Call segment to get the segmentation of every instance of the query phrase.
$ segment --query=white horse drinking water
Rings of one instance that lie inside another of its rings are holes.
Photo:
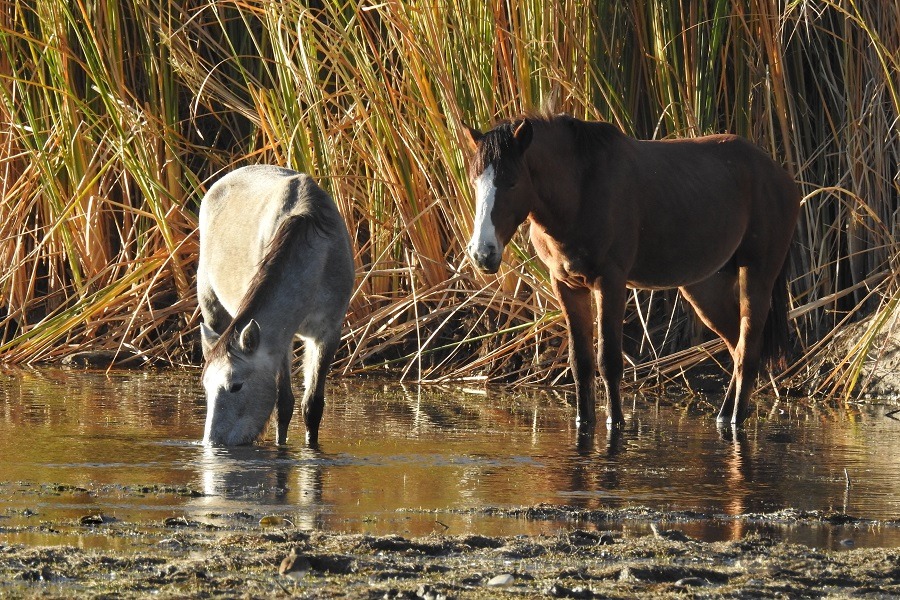
[[[298,334],[305,342],[304,368],[305,382],[302,404],[307,444],[316,445],[324,404],[324,383],[340,338],[341,327],[353,288],[355,273],[348,231],[332,199],[307,175],[276,166],[247,166],[226,175],[212,186],[200,204],[200,244],[197,290],[202,315],[201,334],[205,365],[202,378],[208,404],[203,443],[210,445],[240,445],[254,442],[262,433],[274,407],[277,413],[277,444],[285,444],[295,402],[290,381],[294,334]]]

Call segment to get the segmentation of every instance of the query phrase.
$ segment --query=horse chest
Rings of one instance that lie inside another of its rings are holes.
[[[554,276],[562,282],[573,288],[591,288],[593,282],[596,278],[590,275],[580,264],[568,263],[564,263],[555,270]]]
[[[583,248],[576,248],[564,247],[553,238],[545,233],[532,228],[532,242],[540,259],[548,268],[553,277],[571,287],[593,287],[593,282],[598,278],[600,274],[587,250]]]

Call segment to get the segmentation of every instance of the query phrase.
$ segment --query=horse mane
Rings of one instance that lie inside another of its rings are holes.
[[[625,136],[617,127],[609,123],[584,121],[563,113],[553,114],[546,110],[526,112],[514,119],[500,121],[482,137],[472,164],[473,172],[480,173],[489,165],[496,163],[505,154],[513,149],[513,135],[516,129],[525,119],[529,120],[536,129],[550,128],[567,130],[571,135],[579,155],[585,156],[600,147],[605,146],[613,138]]]
[[[333,230],[336,225],[332,216],[323,209],[323,199],[330,200],[326,193],[315,185],[308,186],[303,190],[295,190],[304,181],[297,177],[289,182],[293,193],[302,194],[301,203],[296,212],[289,215],[280,222],[269,243],[232,320],[209,351],[206,362],[207,366],[213,359],[224,356],[227,352],[228,348],[251,319],[250,315],[256,310],[263,299],[269,296],[270,289],[280,279],[295,243],[303,237],[307,242],[310,232],[323,235]]]

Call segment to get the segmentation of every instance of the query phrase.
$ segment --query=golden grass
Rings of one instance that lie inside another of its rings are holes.
[[[471,193],[466,178],[466,150],[460,122],[484,127],[499,119],[542,106],[616,123],[632,135],[649,138],[732,131],[749,137],[787,164],[806,194],[793,260],[792,299],[800,354],[790,373],[812,381],[814,359],[838,324],[875,312],[872,328],[886,327],[897,310],[900,80],[900,6],[893,2],[717,0],[703,3],[541,1],[501,2],[326,2],[314,9],[303,2],[124,0],[67,2],[8,1],[0,15],[0,203],[0,260],[0,361],[20,363],[55,360],[78,349],[126,349],[173,365],[198,363],[194,290],[196,206],[208,184],[229,169],[246,163],[271,162],[310,172],[334,195],[355,240],[358,281],[336,366],[339,373],[389,372],[415,380],[479,379],[529,383],[559,382],[567,370],[564,328],[544,271],[522,233],[515,238],[500,277],[482,277],[469,268],[462,252],[471,227]],[[720,351],[720,344],[705,341],[675,293],[636,293],[628,312],[628,382],[668,381]],[[829,391],[852,391],[866,348],[862,343],[835,373]]]

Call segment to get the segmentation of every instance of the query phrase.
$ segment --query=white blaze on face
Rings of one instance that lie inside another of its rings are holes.
[[[475,210],[475,218],[473,236],[469,244],[469,253],[476,262],[480,262],[501,248],[497,238],[496,231],[491,216],[495,203],[496,189],[494,182],[494,165],[489,165],[478,177],[475,182],[476,203]]]

